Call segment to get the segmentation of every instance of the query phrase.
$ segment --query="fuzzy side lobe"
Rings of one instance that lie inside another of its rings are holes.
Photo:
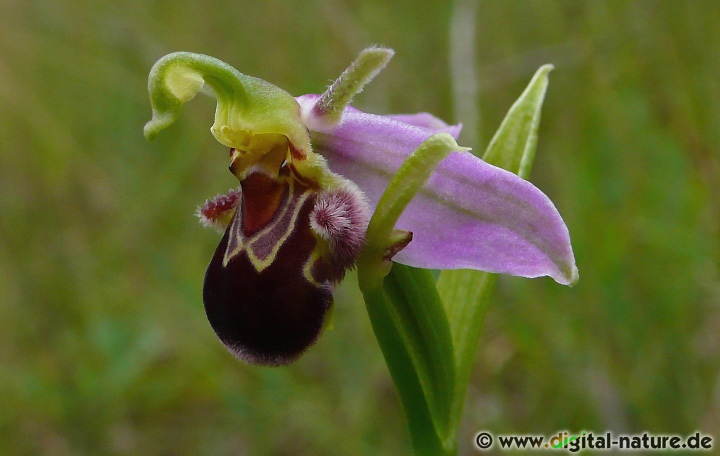
[[[258,271],[244,248],[223,265],[229,238],[234,235],[233,227],[241,226],[236,219],[227,229],[216,251],[206,272],[203,296],[207,317],[220,340],[239,358],[254,364],[275,365],[286,364],[293,361],[315,342],[322,329],[325,316],[332,304],[332,294],[329,280],[313,285],[302,272],[316,245],[316,240],[311,231],[309,217],[316,199],[314,195],[303,201],[291,232],[283,242],[270,265]],[[242,217],[239,210],[234,217]]]

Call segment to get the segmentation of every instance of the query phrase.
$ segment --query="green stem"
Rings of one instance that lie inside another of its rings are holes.
[[[438,430],[436,420],[428,398],[428,393],[423,386],[422,376],[418,371],[417,354],[412,354],[412,349],[419,345],[412,343],[412,336],[408,332],[418,335],[418,325],[416,318],[422,320],[422,315],[415,314],[412,308],[417,302],[409,288],[423,289],[417,286],[419,282],[428,281],[432,286],[432,278],[423,277],[430,272],[394,264],[390,272],[384,279],[381,285],[371,290],[363,290],[367,310],[377,339],[401,400],[415,454],[432,456],[441,455],[451,456],[456,453],[455,440],[448,434],[449,426],[444,426],[444,437]],[[437,383],[445,385],[447,392],[452,392],[448,386],[454,384],[452,377]],[[363,275],[363,270],[359,270],[359,279],[361,283],[368,281]],[[439,358],[435,356],[435,363],[453,354],[449,353]],[[447,340],[444,344],[445,348],[450,348],[451,341]],[[429,323],[445,322],[443,318]],[[449,329],[445,334],[449,337]],[[438,345],[434,348],[443,349]]]

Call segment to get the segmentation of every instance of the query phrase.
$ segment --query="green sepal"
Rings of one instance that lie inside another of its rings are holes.
[[[496,274],[472,270],[445,270],[440,273],[437,283],[438,293],[445,306],[451,330],[455,352],[456,366],[456,376],[455,395],[453,407],[453,427],[455,431],[459,425],[466,395],[485,317],[497,278]],[[548,84],[548,74],[553,69],[552,65],[544,65],[536,73],[523,93],[511,107],[485,152],[483,159],[487,162],[517,174],[524,179],[528,178],[534,160],[537,142],[537,131],[540,123],[541,111]]]

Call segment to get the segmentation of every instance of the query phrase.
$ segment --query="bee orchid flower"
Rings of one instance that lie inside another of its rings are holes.
[[[177,119],[183,105],[201,91],[218,99],[212,135],[230,150],[230,171],[239,179],[239,187],[205,202],[198,211],[202,223],[224,233],[207,270],[202,294],[207,316],[219,339],[239,358],[255,364],[276,365],[291,363],[315,342],[328,320],[333,303],[332,289],[356,263],[364,248],[369,220],[391,178],[412,153],[437,138],[449,146],[448,154],[437,166],[397,220],[394,242],[383,247],[386,259],[421,268],[444,269],[468,268],[527,277],[549,276],[561,284],[573,284],[578,277],[567,227],[550,199],[535,186],[512,173],[486,163],[455,143],[462,126],[447,124],[428,113],[384,116],[364,113],[348,105],[354,96],[383,68],[393,54],[389,49],[369,48],[321,95],[293,96],[270,83],[243,74],[227,64],[209,56],[180,52],[162,57],[150,71],[149,87],[153,116],[144,129],[148,140]]]

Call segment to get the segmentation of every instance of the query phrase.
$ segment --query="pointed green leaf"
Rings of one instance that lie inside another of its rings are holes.
[[[437,282],[437,290],[446,308],[455,349],[456,365],[456,381],[455,400],[453,408],[453,422],[456,429],[461,418],[464,402],[487,308],[496,282],[496,275],[484,272],[471,270],[446,270],[441,272]],[[548,74],[553,69],[552,65],[544,65],[536,73],[523,93],[510,109],[482,158],[489,163],[515,173],[521,177],[527,179],[534,161],[541,110],[548,84]]]
[[[510,109],[490,143],[483,157],[486,162],[515,173],[527,180],[534,159],[537,142],[537,135],[541,114],[541,110],[548,84],[548,74],[554,67],[550,65],[543,65],[535,74],[526,89]]]

